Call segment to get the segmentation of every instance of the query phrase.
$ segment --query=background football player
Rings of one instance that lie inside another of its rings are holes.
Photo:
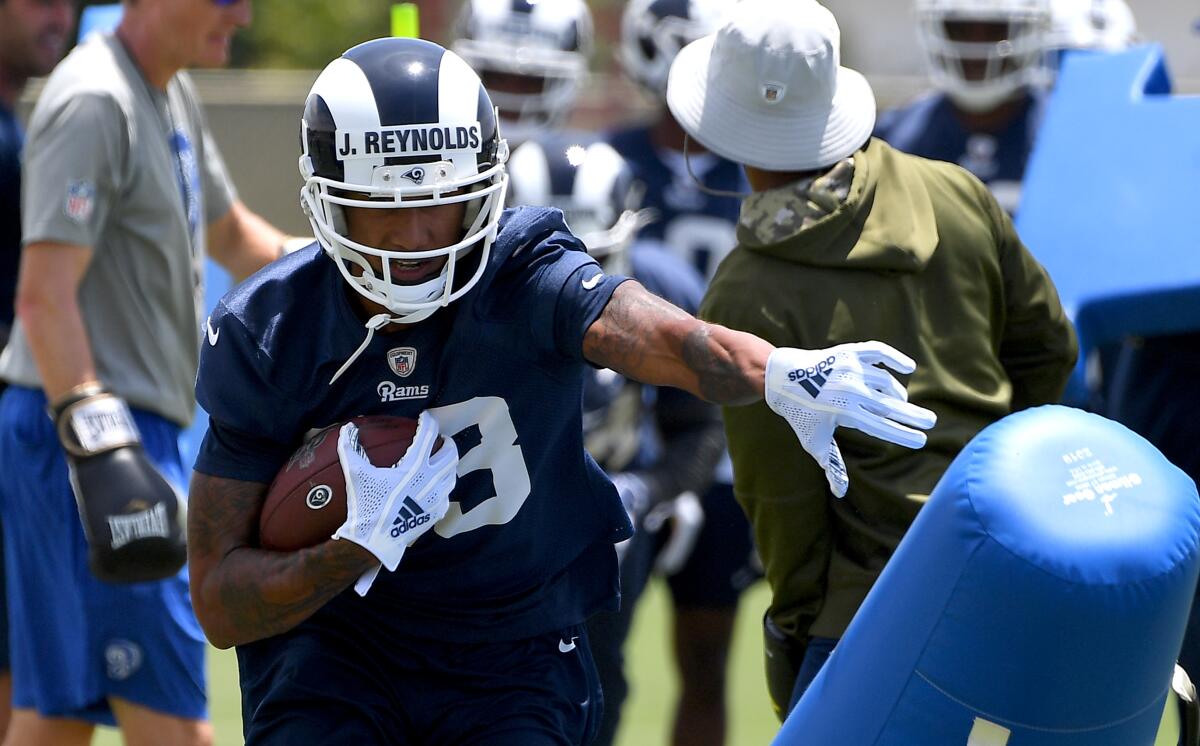
[[[583,621],[617,601],[615,543],[630,536],[630,524],[615,489],[582,447],[582,371],[589,363],[650,384],[675,386],[718,403],[769,401],[788,419],[808,451],[828,463],[835,426],[847,425],[918,447],[932,414],[908,404],[902,386],[876,362],[909,373],[914,363],[885,345],[865,343],[823,351],[774,348],[759,338],[699,321],[624,277],[605,273],[553,209],[525,208],[503,212],[507,153],[487,92],[463,59],[427,41],[391,38],[359,45],[325,67],[307,99],[302,122],[302,200],[319,242],[272,264],[225,297],[214,312],[197,382],[197,396],[211,416],[189,501],[189,557],[196,614],[214,645],[237,646],[248,745],[305,743],[336,719],[340,742],[533,746],[590,742],[600,697]],[[258,515],[269,483],[309,430],[360,414],[388,414],[420,419],[413,444],[395,469],[372,465],[358,447],[354,425],[341,427],[338,448],[347,486],[347,520],[328,541],[291,553],[258,549]],[[798,384],[807,369],[832,356],[837,372],[814,397]],[[413,498],[435,519],[394,533],[391,528]],[[387,353],[399,345],[412,349],[401,397]]]
[[[959,164],[986,183],[1008,213],[1015,213],[1020,197],[1020,186],[1042,111],[1046,39],[1051,17],[1049,0],[916,0],[915,8],[918,37],[934,89],[904,107],[880,115],[874,134],[900,150],[925,157]]]

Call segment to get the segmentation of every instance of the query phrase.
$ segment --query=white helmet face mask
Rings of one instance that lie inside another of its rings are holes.
[[[465,295],[483,274],[497,230],[507,184],[507,146],[498,133],[494,109],[476,74],[459,57],[431,43],[415,39],[381,39],[357,46],[325,68],[310,91],[302,121],[301,201],[315,235],[351,288],[363,297],[387,309],[389,322],[413,323]],[[344,209],[413,209],[466,202],[462,238],[451,245],[408,250],[362,244],[349,238]],[[439,273],[415,284],[404,284],[393,279],[428,262],[443,261]]]
[[[609,274],[627,274],[629,269],[628,251],[639,229],[646,224],[649,211],[637,209],[641,199],[641,184],[635,181],[627,162],[606,142],[583,143],[561,135],[524,143],[515,150],[509,165],[511,180],[510,198],[513,204],[556,207],[562,210],[568,226]]]
[[[621,36],[618,55],[623,68],[628,75],[652,93],[661,98],[665,97],[666,85],[671,64],[681,49],[697,39],[717,31],[728,12],[736,4],[736,0],[629,0],[622,17]]]
[[[1044,58],[1045,38],[1050,18],[1049,0],[917,0],[916,7],[918,35],[933,83],[947,94],[959,107],[969,111],[987,111],[1011,98],[1024,88],[1038,83],[1042,78],[1040,70]],[[991,32],[976,36],[970,32],[983,28]]]
[[[466,0],[455,24],[455,41],[451,48],[479,72],[504,120],[504,134],[508,138],[526,139],[561,126],[573,107],[588,71],[588,64],[593,44],[592,16],[584,0],[557,0],[533,3],[510,0]],[[507,80],[517,83],[521,90],[505,90]]]

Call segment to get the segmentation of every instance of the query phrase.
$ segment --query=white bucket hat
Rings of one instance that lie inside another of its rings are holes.
[[[859,72],[840,66],[840,32],[833,14],[814,0],[743,0],[717,32],[691,43],[678,54],[669,73],[667,105],[685,131],[711,151],[736,162],[771,171],[804,171],[825,168],[852,154],[868,140],[875,124],[875,98],[868,82]]]

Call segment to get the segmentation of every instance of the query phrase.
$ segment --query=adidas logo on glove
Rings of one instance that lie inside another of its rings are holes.
[[[410,496],[405,496],[399,514],[393,522],[393,527],[390,532],[393,538],[398,538],[405,533],[429,521],[431,516],[419,506]]]
[[[812,367],[791,369],[786,375],[789,382],[798,384],[803,388],[813,397],[817,397],[827,381],[829,376],[834,370],[835,357],[831,356]]]

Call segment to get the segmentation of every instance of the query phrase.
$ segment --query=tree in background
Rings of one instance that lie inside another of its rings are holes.
[[[354,44],[388,34],[390,30],[390,9],[393,0],[350,0],[343,2],[330,2],[326,0],[252,0],[255,20],[251,27],[239,33],[234,39],[231,66],[236,68],[319,69]],[[605,72],[612,70],[612,45],[619,27],[621,0],[588,0],[596,16],[597,44],[595,70]],[[449,42],[450,27],[458,10],[459,2],[451,0],[417,0],[423,37],[441,43]],[[84,0],[81,5],[105,4],[114,0]]]

